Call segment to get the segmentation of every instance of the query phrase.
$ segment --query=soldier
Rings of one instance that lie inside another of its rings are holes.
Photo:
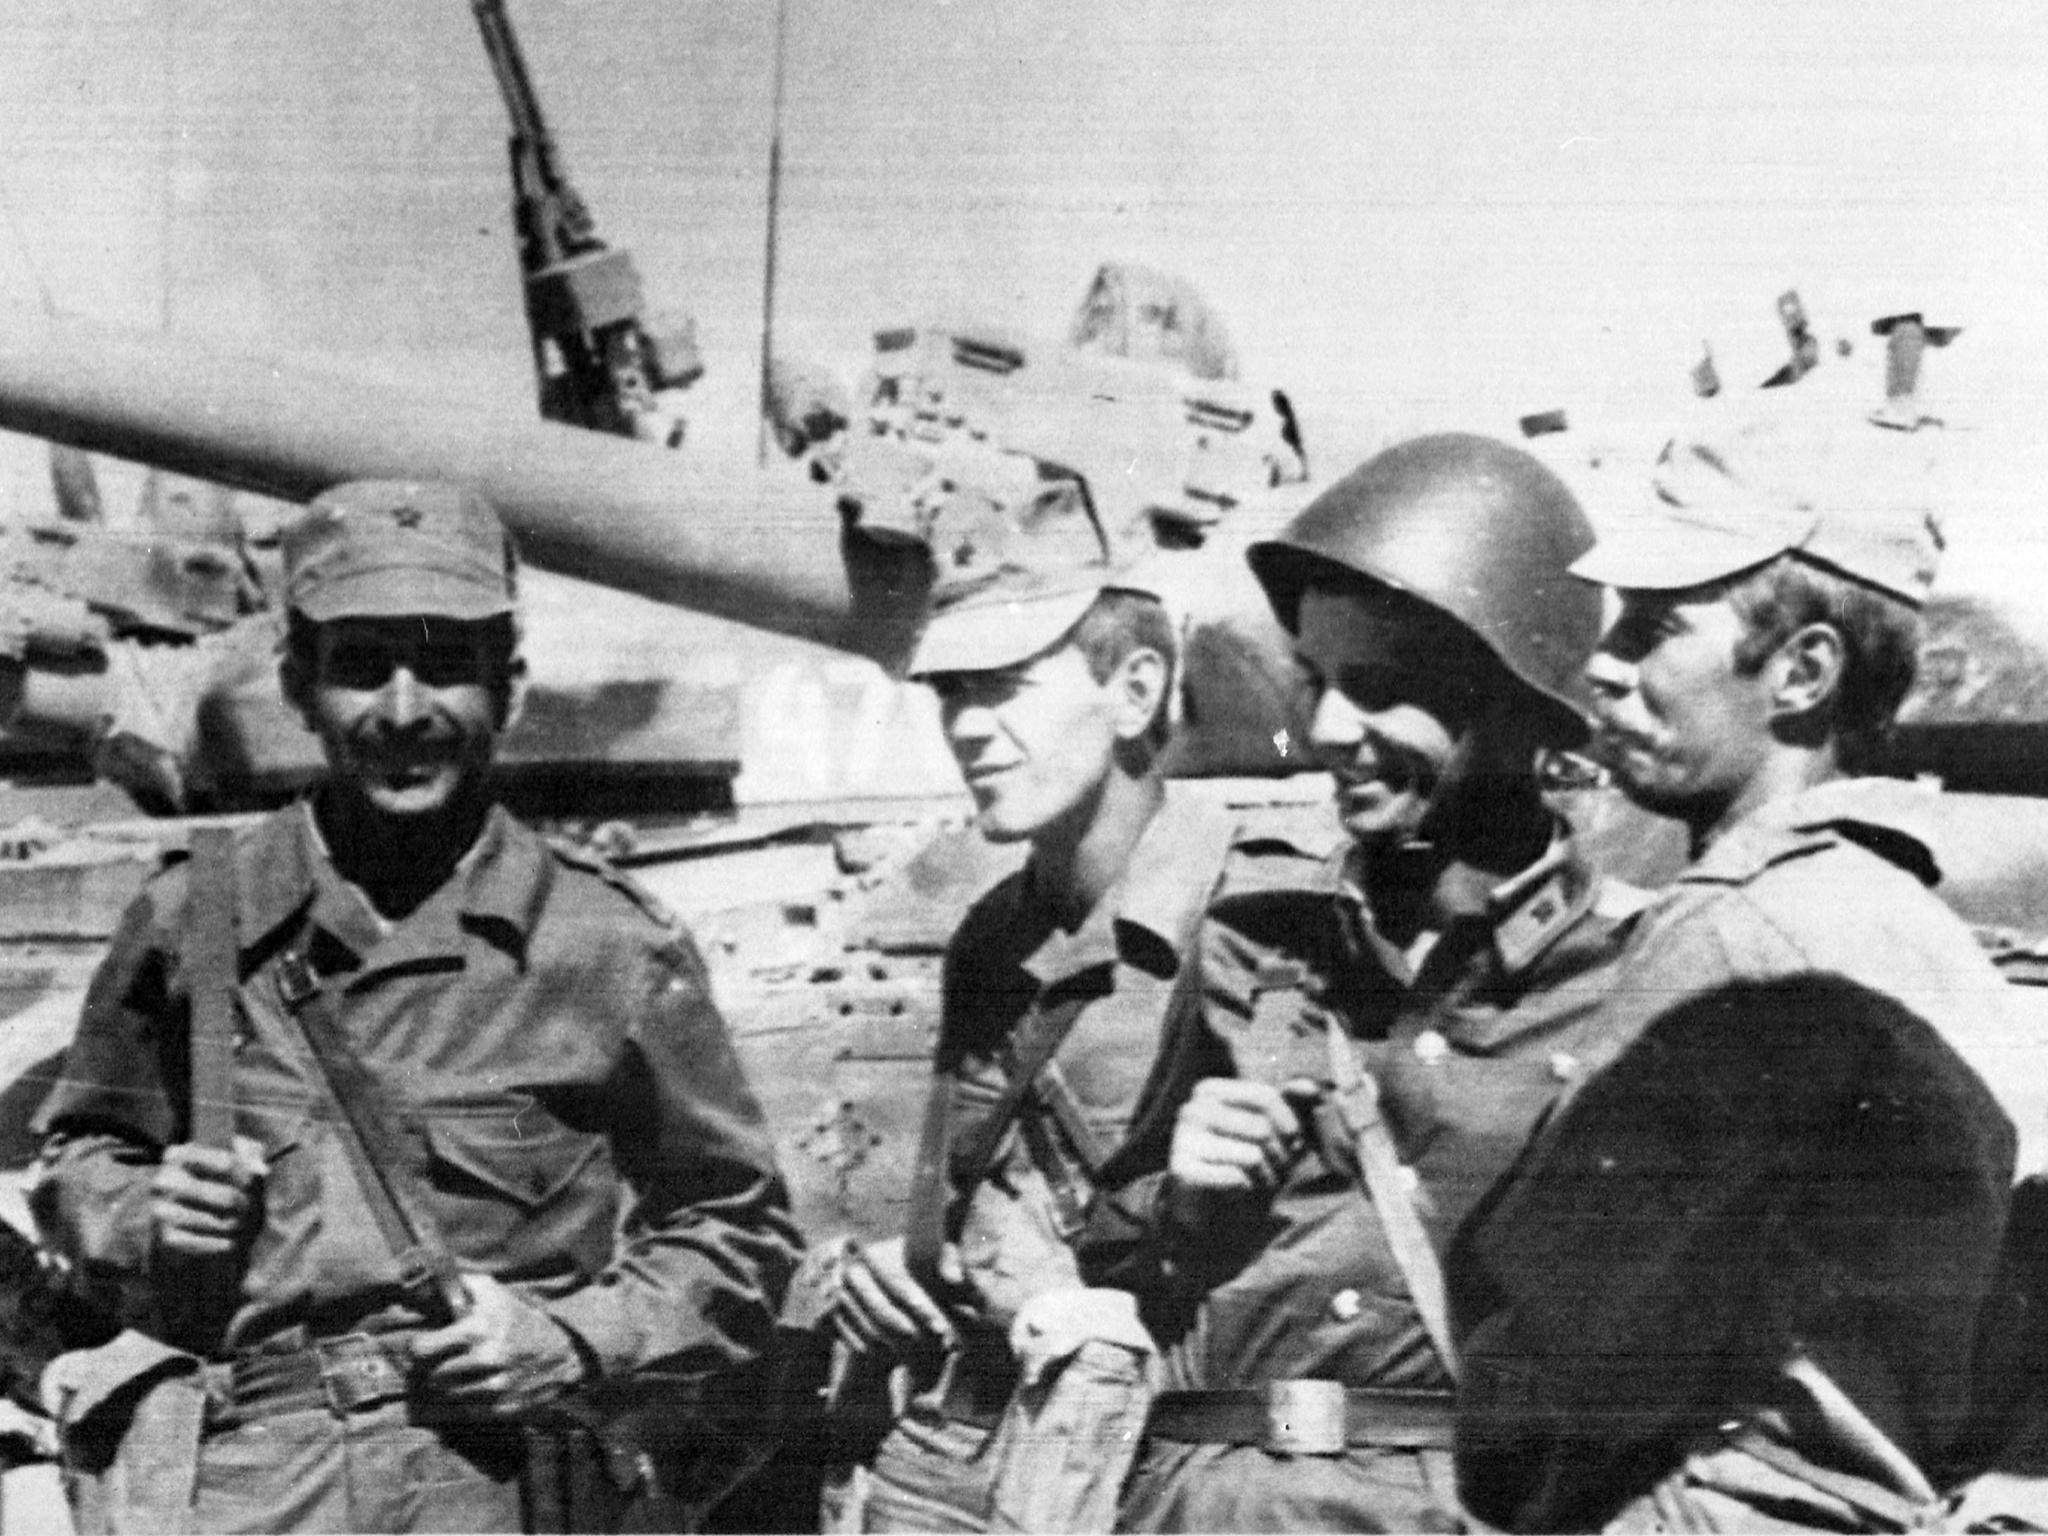
[[[47,1239],[89,1286],[119,1293],[135,1327],[103,1351],[59,1359],[51,1373],[75,1507],[87,1528],[318,1531],[581,1528],[606,1515],[575,1491],[607,1488],[600,1446],[562,1415],[648,1370],[693,1376],[743,1365],[767,1342],[797,1246],[767,1138],[690,940],[634,887],[599,864],[548,844],[497,805],[489,784],[494,744],[516,714],[520,690],[513,547],[488,503],[458,486],[365,481],[328,491],[288,530],[284,694],[322,744],[328,774],[312,795],[237,837],[231,850],[169,867],[132,904],[93,983],[63,1077],[39,1118],[47,1137],[34,1205]],[[223,1098],[233,1121],[202,1135]]]
[[[1208,1044],[1221,1061],[1180,1106],[1155,1234],[1162,1282],[1180,1298],[1180,1329],[1163,1343],[1164,1383],[1123,1509],[1128,1527],[1146,1530],[1444,1530],[1460,1528],[1450,1469],[1453,1375],[1436,1247],[1483,1195],[1599,1043],[1592,1026],[1635,896],[1598,880],[1544,799],[1540,761],[1587,735],[1571,693],[1599,632],[1598,599],[1565,575],[1593,535],[1569,490],[1529,454],[1482,437],[1448,434],[1406,441],[1374,457],[1317,498],[1274,540],[1252,546],[1250,562],[1295,647],[1308,698],[1307,749],[1334,776],[1337,815],[1348,836],[1319,893],[1256,896],[1217,906],[1219,932],[1262,936],[1283,952],[1207,1013]],[[1398,1148],[1373,1106],[1376,1081],[1393,1116]]]
[[[1457,1438],[1461,1487],[1478,1517],[1514,1529],[1904,1529],[1928,1518],[1937,1487],[1980,1455],[1968,1428],[1972,1366],[1991,1309],[2014,1160],[2014,1124],[1964,1056],[1992,1063],[2013,1046],[1999,979],[1960,920],[1929,892],[1940,875],[1925,838],[1928,792],[1866,772],[1910,684],[1939,538],[1910,476],[1884,464],[1884,433],[1839,435],[1786,409],[1671,444],[1657,466],[1655,509],[1601,542],[1574,572],[1619,589],[1622,608],[1594,663],[1600,750],[1631,799],[1685,824],[1695,861],[1643,919],[1607,1006],[1620,1055],[1574,1099],[1452,1253],[1453,1296],[1468,1370]],[[2015,1053],[1999,1076],[2008,1091],[2039,1064]]]
[[[1205,905],[1222,878],[1284,880],[1314,869],[1314,859],[1281,840],[1259,840],[1160,772],[1178,641],[1165,607],[1143,584],[1092,565],[1039,574],[1008,566],[986,585],[950,596],[921,641],[911,669],[937,692],[944,728],[988,839],[1029,844],[1026,864],[976,903],[948,947],[934,1091],[905,1240],[845,1250],[837,1278],[836,1319],[859,1372],[905,1367],[912,1397],[853,1490],[865,1507],[841,1510],[842,1529],[1107,1528],[1144,1409],[1143,1375],[1152,1347],[1123,1266],[1163,1169],[1169,1122],[1137,1115],[1171,1020],[1200,1005],[1193,951]],[[1062,1381],[1083,1387],[1085,1420],[1070,1419],[1055,1395]]]

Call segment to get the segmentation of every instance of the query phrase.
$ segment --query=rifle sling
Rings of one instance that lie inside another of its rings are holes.
[[[1003,1090],[972,1134],[955,1149],[951,1110],[954,1080],[943,1068],[935,1071],[913,1174],[904,1259],[911,1273],[928,1291],[941,1289],[939,1258],[944,1245],[952,1187],[971,1189],[988,1172],[1006,1132],[1022,1108],[1038,1071],[1050,1061],[1092,996],[1086,993],[1068,996],[1047,1009],[1035,1004],[1017,1028],[1022,1039]]]
[[[399,1265],[404,1287],[438,1321],[447,1321],[466,1307],[458,1270],[431,1209],[413,1183],[407,1146],[419,1134],[356,1052],[335,1014],[328,989],[320,984],[303,955],[294,949],[279,957],[276,972],[279,995],[310,1046],[337,1112],[334,1117],[371,1213]]]
[[[236,1030],[235,997],[238,969],[232,833],[225,827],[201,827],[192,832],[184,961],[190,1000],[189,1069],[190,1140],[211,1149],[231,1150],[235,1131],[233,1068]]]
[[[956,1150],[953,1144],[952,1107],[954,1081],[942,1064],[935,1068],[912,1177],[905,1240],[905,1266],[924,1288],[936,1292],[941,1286],[939,1260],[946,1239],[952,1188],[973,1189],[992,1166],[1005,1134],[1034,1093],[1065,1130],[1090,1175],[1098,1174],[1116,1153],[1102,1149],[1054,1064],[1055,1054],[1095,994],[1081,992],[1046,1008],[1039,998],[1011,1033],[1005,1063],[1006,1085],[971,1137]],[[1200,851],[1212,871],[1202,902],[1192,908],[1179,940],[1176,979],[1162,1012],[1162,1056],[1175,1047],[1180,1019],[1200,998],[1199,938],[1202,924],[1223,883],[1236,828],[1218,821],[1201,840]],[[1054,1193],[1064,1207],[1062,1225],[1078,1228],[1080,1211],[1093,1194],[1056,1167],[1043,1170],[1062,1184]]]
[[[1326,1032],[1334,1086],[1333,1099],[1341,1121],[1350,1134],[1364,1192],[1378,1216],[1390,1248],[1427,1334],[1453,1382],[1459,1378],[1459,1361],[1452,1336],[1447,1291],[1440,1262],[1418,1212],[1395,1145],[1379,1105],[1377,1084],[1362,1068],[1343,1029],[1333,1019]]]

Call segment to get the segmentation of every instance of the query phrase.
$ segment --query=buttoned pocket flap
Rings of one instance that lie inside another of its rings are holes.
[[[527,1111],[500,1115],[465,1115],[429,1119],[426,1126],[428,1143],[435,1161],[468,1181],[483,1185],[529,1210],[543,1207],[573,1183],[602,1148],[602,1137],[574,1130]]]

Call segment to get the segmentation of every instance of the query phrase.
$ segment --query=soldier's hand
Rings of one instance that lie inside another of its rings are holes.
[[[187,1258],[214,1258],[230,1253],[246,1239],[253,1222],[262,1181],[268,1173],[261,1147],[250,1138],[237,1136],[232,1151],[185,1142],[166,1148],[151,1183],[150,1208],[155,1243],[160,1251]]]
[[[1082,1283],[1074,1250],[1058,1233],[1052,1194],[1042,1174],[1032,1168],[1019,1174],[991,1176],[977,1187],[964,1218],[958,1247],[966,1281],[978,1300],[982,1318],[1006,1332],[1026,1302],[1047,1291],[1080,1287]]]
[[[843,1241],[835,1266],[833,1287],[833,1318],[841,1337],[856,1350],[878,1352],[898,1359],[935,1342],[951,1342],[955,1332],[943,1309],[908,1271],[901,1237],[870,1245],[849,1237]]]
[[[585,1378],[585,1362],[566,1330],[549,1315],[489,1276],[470,1274],[462,1278],[471,1299],[470,1309],[446,1327],[421,1333],[412,1340],[411,1356],[423,1369],[423,1385],[435,1397],[486,1417],[509,1418],[528,1413],[563,1395]]]
[[[1170,1153],[1169,1174],[1174,1185],[1184,1190],[1214,1194],[1271,1194],[1301,1153],[1306,1142],[1301,1120],[1285,1092],[1271,1084],[1244,1079],[1214,1078],[1199,1081],[1177,1116]]]

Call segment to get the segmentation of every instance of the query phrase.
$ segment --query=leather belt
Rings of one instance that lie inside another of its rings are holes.
[[[1147,1435],[1185,1443],[1255,1445],[1277,1454],[1336,1455],[1349,1446],[1450,1449],[1454,1430],[1453,1395],[1446,1391],[1347,1388],[1334,1380],[1294,1379],[1270,1383],[1261,1388],[1161,1392],[1155,1400],[1147,1424]]]
[[[245,1352],[215,1368],[214,1420],[223,1425],[318,1408],[343,1416],[408,1396],[410,1367],[404,1334],[357,1334],[319,1340],[306,1349],[288,1352]]]
[[[1014,1374],[999,1381],[991,1381],[979,1372],[956,1371],[942,1396],[940,1411],[946,1419],[992,1432],[1000,1423],[1014,1388]]]

